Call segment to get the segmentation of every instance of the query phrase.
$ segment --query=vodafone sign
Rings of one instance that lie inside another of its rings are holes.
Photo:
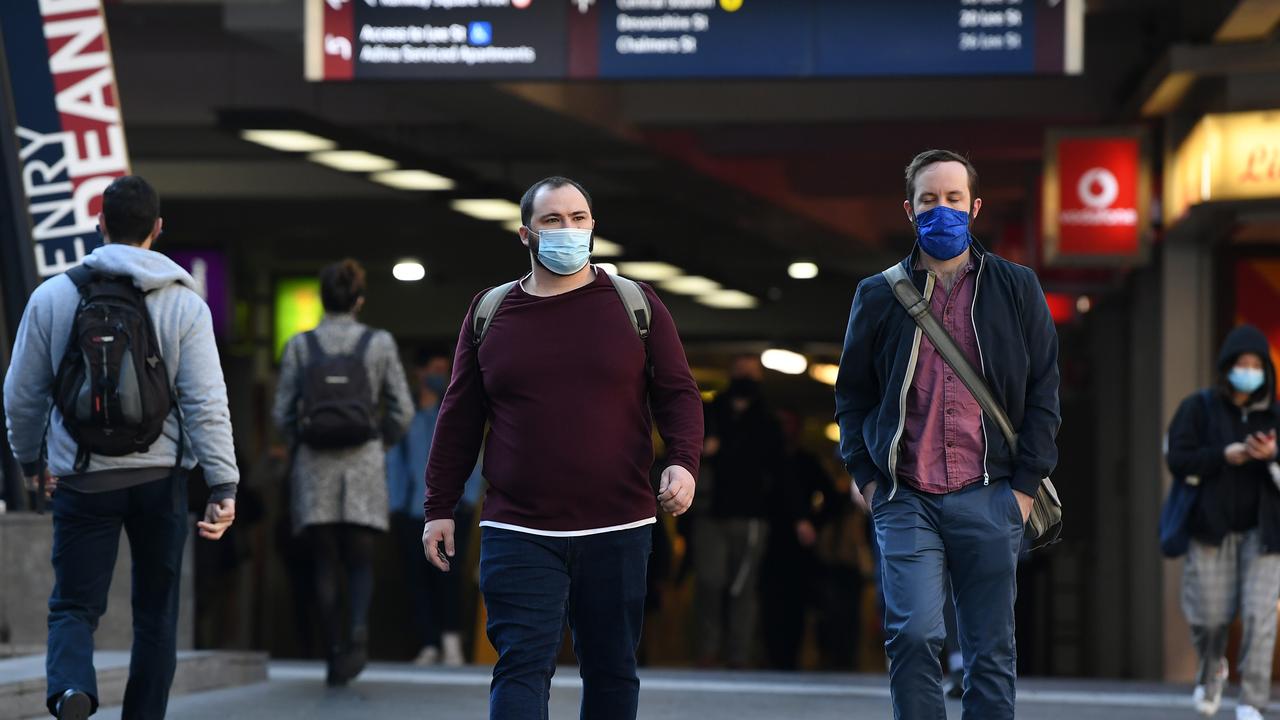
[[[1146,248],[1145,230],[1147,173],[1142,136],[1135,131],[1121,130],[1114,134],[1088,130],[1051,132],[1046,149],[1046,162],[1043,228],[1045,265],[1099,265],[1134,264],[1145,260]]]

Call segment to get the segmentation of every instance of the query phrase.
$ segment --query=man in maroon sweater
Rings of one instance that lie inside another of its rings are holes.
[[[639,685],[636,670],[652,532],[658,506],[677,516],[692,505],[703,435],[702,403],[671,316],[651,288],[642,286],[651,308],[648,341],[642,340],[610,278],[588,263],[594,222],[589,194],[574,181],[554,176],[534,184],[522,197],[520,238],[530,252],[532,272],[509,290],[478,344],[474,317],[483,293],[477,297],[462,324],[452,378],[440,409],[426,474],[424,549],[430,562],[445,572],[454,553],[454,509],[485,439],[484,473],[489,485],[481,516],[481,587],[488,615],[487,635],[499,654],[491,685],[490,718],[545,718],[555,660],[567,618],[583,682],[581,718],[635,719]],[[667,448],[667,464],[656,493],[648,478],[653,456],[651,418],[655,418]]]

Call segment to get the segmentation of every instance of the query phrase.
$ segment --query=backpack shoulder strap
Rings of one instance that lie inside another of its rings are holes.
[[[358,358],[363,358],[367,353],[369,347],[375,334],[375,329],[366,327],[358,340],[353,352],[354,356]]]
[[[308,348],[309,361],[316,361],[325,358],[326,354],[318,340],[314,330],[303,333],[303,336]]]
[[[77,289],[82,291],[92,280],[94,276],[94,272],[89,268],[81,264],[72,268],[65,273],[67,277],[71,280]]]
[[[497,311],[505,298],[519,281],[511,281],[492,288],[483,295],[477,305],[473,315],[473,342],[475,346],[479,346],[488,330]]]
[[[613,274],[607,274],[622,301],[631,322],[641,340],[647,342],[649,335],[652,311],[648,298],[641,286],[633,280]]]

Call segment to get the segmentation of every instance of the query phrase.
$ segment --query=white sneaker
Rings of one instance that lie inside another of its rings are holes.
[[[1224,657],[1219,663],[1219,669],[1215,677],[1211,678],[1208,685],[1197,685],[1193,693],[1193,701],[1196,711],[1203,716],[1214,716],[1220,707],[1223,690],[1229,675],[1229,667]]]
[[[1237,706],[1236,711],[1236,720],[1263,720],[1263,716],[1256,707],[1242,704]]]
[[[462,648],[460,634],[455,632],[442,634],[443,658],[443,664],[448,667],[459,667],[465,664],[465,660]]]
[[[433,646],[424,646],[413,662],[414,666],[431,666],[440,663],[440,648]]]

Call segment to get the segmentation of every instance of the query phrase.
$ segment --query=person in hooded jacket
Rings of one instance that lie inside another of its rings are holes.
[[[1280,424],[1280,409],[1275,401],[1276,376],[1267,339],[1257,328],[1243,324],[1227,336],[1218,359],[1217,385],[1194,393],[1182,402],[1168,430],[1167,464],[1173,475],[1199,479],[1200,492],[1190,520],[1191,541],[1183,576],[1182,605],[1200,661],[1193,701],[1197,711],[1208,717],[1217,712],[1228,673],[1225,655],[1230,625],[1238,613],[1244,625],[1238,667],[1243,680],[1237,720],[1254,720],[1268,704],[1280,589],[1280,467],[1277,463],[1276,427]]]

